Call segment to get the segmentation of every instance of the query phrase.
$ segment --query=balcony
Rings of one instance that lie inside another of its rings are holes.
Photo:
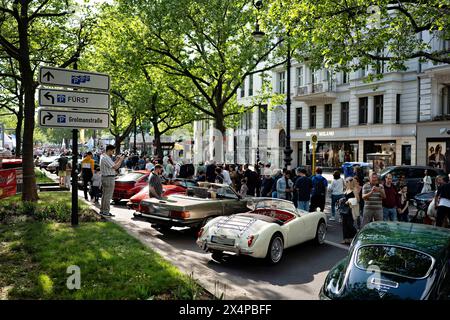
[[[324,82],[315,83],[315,84],[311,83],[305,86],[300,87],[296,87],[295,93],[293,99],[297,101],[302,101],[308,103],[323,102],[325,103],[333,101],[337,97],[336,91],[336,87],[335,82],[331,82],[324,81]]]

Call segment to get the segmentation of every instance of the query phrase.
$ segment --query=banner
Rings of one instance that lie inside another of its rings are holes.
[[[7,169],[5,170],[0,170],[0,199],[15,195],[17,190],[16,175],[16,169]]]

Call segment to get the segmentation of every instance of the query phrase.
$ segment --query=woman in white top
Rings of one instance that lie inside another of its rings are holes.
[[[331,195],[331,214],[330,221],[334,221],[335,220],[336,212],[336,208],[335,208],[337,201],[343,197],[344,195],[344,181],[341,177],[341,175],[339,171],[334,171],[333,176],[333,180],[331,184],[329,185],[328,190]]]
[[[432,186],[431,188],[432,182],[431,178],[428,174],[427,170],[425,170],[424,173],[423,184],[422,193],[432,191]]]

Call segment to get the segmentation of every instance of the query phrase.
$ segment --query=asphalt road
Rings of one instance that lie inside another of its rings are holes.
[[[188,229],[175,228],[163,234],[152,228],[148,222],[133,217],[133,211],[128,209],[123,205],[111,205],[111,212],[116,215],[111,219],[123,226],[128,232],[150,246],[185,273],[191,274],[202,285],[215,295],[222,295],[226,299],[250,299],[254,300],[275,299],[291,299],[310,300],[317,299],[321,287],[330,268],[346,255],[349,246],[339,244],[342,239],[342,226],[336,222],[330,222],[327,235],[327,242],[320,246],[310,242],[287,249],[281,262],[274,266],[266,265],[262,260],[243,257],[232,256],[220,263],[211,259],[211,254],[203,252],[195,243],[196,235]]]

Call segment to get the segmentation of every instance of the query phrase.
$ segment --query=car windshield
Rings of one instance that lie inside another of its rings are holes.
[[[123,176],[122,176],[115,181],[121,182],[130,181],[136,181],[144,175],[143,173],[133,172],[134,173],[129,173]]]
[[[363,246],[358,250],[355,262],[356,266],[361,269],[366,270],[370,267],[374,267],[378,269],[382,272],[394,274],[410,278],[415,278],[417,279],[426,277],[433,264],[433,260],[429,255],[410,249],[392,246],[376,245],[371,246]]]
[[[252,205],[253,209],[253,210],[264,209],[277,210],[281,210],[291,212],[296,212],[295,208],[293,204],[285,201],[267,200],[263,200],[261,201],[257,201]]]

